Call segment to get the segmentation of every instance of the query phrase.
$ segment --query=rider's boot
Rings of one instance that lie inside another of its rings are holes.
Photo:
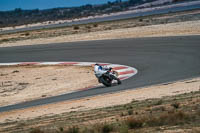
[[[121,84],[121,81],[118,77],[117,80],[118,84]]]

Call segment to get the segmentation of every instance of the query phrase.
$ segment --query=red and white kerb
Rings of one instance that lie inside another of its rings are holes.
[[[64,65],[81,66],[93,66],[97,62],[16,62],[14,63],[0,63],[0,66],[5,66],[18,65],[22,66],[29,65]],[[103,63],[98,63],[99,64],[105,66],[111,67],[116,71],[118,72],[118,77],[122,80],[128,79],[129,78],[137,74],[137,69],[129,66],[121,65],[117,64]]]

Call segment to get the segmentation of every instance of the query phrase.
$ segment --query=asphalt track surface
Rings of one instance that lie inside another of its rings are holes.
[[[69,61],[92,62],[105,62],[117,64],[121,64],[130,66],[134,67],[138,70],[138,74],[129,79],[123,81],[122,85],[110,87],[109,88],[103,87],[73,93],[39,100],[3,107],[0,107],[0,112],[40,105],[56,102],[67,100],[83,98],[84,97],[113,92],[120,91],[128,89],[133,89],[150,85],[158,84],[200,76],[200,36],[180,36],[178,37],[166,37],[148,38],[128,39],[112,40],[92,41],[76,42],[70,43],[52,44],[44,45],[28,46],[16,47],[4,48],[0,48],[0,63],[18,62],[22,62],[55,61]]]

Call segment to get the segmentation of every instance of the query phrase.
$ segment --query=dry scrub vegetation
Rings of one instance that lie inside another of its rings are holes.
[[[141,101],[137,101],[133,100],[132,102],[127,104],[85,111],[80,111],[76,112],[74,111],[53,116],[45,116],[34,119],[19,121],[3,123],[0,124],[0,131],[5,132],[16,132],[39,133],[119,133],[146,132],[150,133],[159,132],[179,132],[198,133],[200,130],[200,91],[173,96],[156,99],[149,99]]]

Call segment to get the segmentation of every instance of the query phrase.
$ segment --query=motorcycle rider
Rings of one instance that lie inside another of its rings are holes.
[[[95,75],[98,79],[98,82],[101,83],[100,78],[103,74],[109,74],[112,69],[111,67],[103,66],[99,65],[101,64],[96,63],[94,66],[94,69]],[[118,81],[118,84],[121,84],[121,81],[116,77],[112,75],[109,75],[114,77],[112,78]]]
[[[113,68],[104,67],[100,65],[97,63],[94,65],[94,69],[95,75],[98,79],[99,83],[101,83],[99,79],[102,75],[108,72],[108,70],[109,70]]]

